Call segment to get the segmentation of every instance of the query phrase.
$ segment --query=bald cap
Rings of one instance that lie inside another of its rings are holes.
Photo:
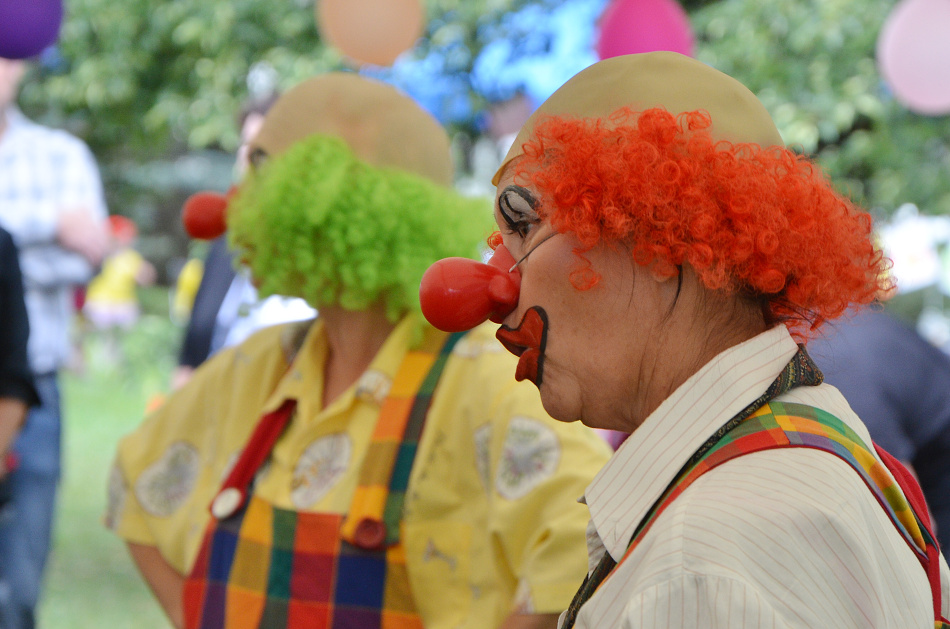
[[[269,111],[259,132],[250,144],[251,152],[260,149],[270,156],[280,155],[297,142],[315,134],[329,135],[343,139],[358,158],[375,166],[390,167],[417,174],[443,186],[452,186],[453,170],[448,136],[441,125],[410,98],[388,85],[350,73],[329,73],[304,81],[282,96]]]
[[[492,180],[496,185],[506,165],[523,153],[522,145],[531,139],[538,122],[545,117],[598,118],[606,121],[611,114],[624,107],[639,111],[660,107],[675,115],[686,111],[703,110],[709,113],[712,123],[709,131],[714,139],[740,143],[754,143],[763,146],[784,145],[781,136],[766,109],[750,90],[733,78],[695,59],[673,52],[651,52],[610,58],[593,64],[570,79],[542,104],[530,117],[520,131]]]

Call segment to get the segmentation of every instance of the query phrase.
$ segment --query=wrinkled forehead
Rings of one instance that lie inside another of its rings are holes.
[[[261,150],[271,156],[279,155],[299,141],[317,133],[341,138],[360,159],[375,166],[390,167],[420,175],[443,186],[452,185],[453,171],[449,140],[441,125],[411,99],[390,86],[349,73],[330,73],[313,78],[300,84],[281,97],[268,112],[260,129],[251,143],[251,151]]]
[[[714,139],[738,143],[753,143],[764,147],[784,145],[781,136],[766,109],[750,90],[733,78],[689,57],[674,52],[654,52],[616,57],[601,61],[578,73],[560,88],[535,111],[522,128],[493,178],[496,185],[513,160],[523,154],[522,145],[532,139],[534,130],[539,121],[547,117],[596,118],[609,126],[611,115],[624,108],[640,111],[660,107],[674,114],[702,109],[710,115],[712,125],[709,130]]]

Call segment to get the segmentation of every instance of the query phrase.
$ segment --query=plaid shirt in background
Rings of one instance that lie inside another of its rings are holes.
[[[95,270],[82,256],[59,246],[56,240],[57,223],[62,212],[84,208],[104,220],[107,214],[100,177],[94,157],[82,141],[63,131],[46,128],[30,121],[12,106],[6,112],[7,126],[0,138],[0,224],[12,234],[20,250],[20,260],[31,332],[28,349],[31,367],[36,374],[52,373],[63,366],[70,357],[69,328],[74,311],[73,292],[76,286],[86,284]]]

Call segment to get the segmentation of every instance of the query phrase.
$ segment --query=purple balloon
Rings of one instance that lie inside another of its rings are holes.
[[[23,59],[37,55],[50,45],[56,41],[62,20],[63,12],[62,0],[0,0],[0,57],[10,59]]]

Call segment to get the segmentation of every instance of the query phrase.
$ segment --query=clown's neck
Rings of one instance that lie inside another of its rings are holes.
[[[328,350],[324,373],[323,406],[325,408],[357,381],[357,380],[369,366],[396,325],[389,321],[381,303],[361,311],[351,311],[336,307],[324,307],[320,309],[320,316],[323,321],[328,343]]]

